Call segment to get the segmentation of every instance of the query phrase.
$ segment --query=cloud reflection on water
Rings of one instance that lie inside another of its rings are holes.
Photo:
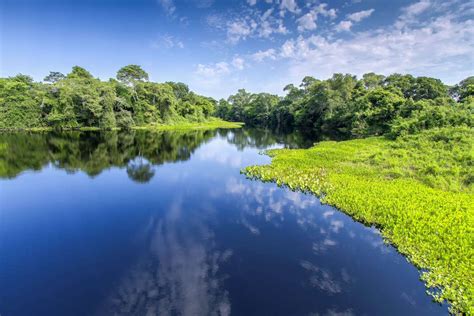
[[[141,235],[148,240],[148,248],[131,270],[124,276],[117,288],[113,290],[99,314],[128,315],[230,315],[231,309],[227,291],[222,288],[223,277],[220,273],[219,265],[229,259],[232,255],[232,250],[227,250],[220,252],[215,250],[212,233],[206,225],[206,216],[194,216],[188,213],[184,214],[181,200],[175,200],[162,219],[152,219],[152,225]]]

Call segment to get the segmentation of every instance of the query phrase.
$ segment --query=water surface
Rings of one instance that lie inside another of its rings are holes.
[[[432,302],[419,278],[419,272],[390,246],[384,244],[377,230],[366,227],[333,208],[320,204],[317,198],[270,184],[246,179],[238,170],[247,165],[269,163],[269,158],[258,153],[267,148],[307,146],[311,143],[297,135],[274,135],[270,131],[246,130],[171,132],[0,134],[0,312],[1,316],[18,315],[446,315],[447,309]]]

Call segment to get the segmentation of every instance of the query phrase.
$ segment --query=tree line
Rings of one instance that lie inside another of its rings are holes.
[[[309,76],[305,77],[299,86],[289,84],[284,89],[286,95],[281,97],[267,93],[250,93],[243,89],[228,98],[219,100],[216,109],[216,116],[231,121],[242,121],[251,126],[261,126],[279,129],[289,129],[294,128],[317,134],[327,133],[336,134],[343,137],[362,137],[374,135],[386,135],[394,138],[400,135],[415,134],[422,130],[438,127],[457,126],[474,126],[474,76],[468,77],[455,86],[447,86],[438,79],[427,77],[415,77],[411,75],[393,74],[386,77],[375,73],[367,73],[360,79],[353,75],[339,73],[326,80],[319,80]]]
[[[19,128],[39,128],[46,127],[58,129],[71,129],[83,127],[95,127],[103,129],[124,128],[184,121],[191,122],[199,122],[208,119],[215,110],[215,101],[211,98],[204,97],[193,92],[183,83],[170,82],[160,83],[150,82],[148,74],[138,65],[128,65],[118,71],[115,79],[104,81],[95,78],[84,68],[75,65],[69,74],[65,75],[59,72],[52,72],[44,78],[43,82],[34,82],[30,76],[20,74],[16,76],[7,78],[0,78],[0,129]]]

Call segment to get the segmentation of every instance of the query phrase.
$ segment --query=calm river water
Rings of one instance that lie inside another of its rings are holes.
[[[0,134],[0,316],[33,315],[446,315],[448,309],[432,302],[419,278],[419,272],[390,246],[384,244],[377,230],[366,227],[333,208],[320,203],[316,197],[280,188],[274,184],[248,180],[238,171],[247,165],[268,163],[271,159],[258,153],[267,148],[308,146],[308,142],[297,135],[278,136],[266,131],[235,130],[172,132]]]

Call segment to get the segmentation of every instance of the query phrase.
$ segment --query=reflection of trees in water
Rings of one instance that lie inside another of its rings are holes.
[[[265,149],[270,146],[278,144],[282,144],[288,148],[303,148],[311,146],[313,143],[311,139],[299,132],[283,133],[267,129],[250,128],[236,129],[229,132],[226,131],[220,132],[220,136],[225,137],[229,143],[234,144],[240,151],[248,147],[261,149]]]
[[[141,182],[149,181],[153,176],[153,165],[159,165],[166,162],[183,161],[187,160],[198,146],[215,135],[216,131],[160,132],[140,131],[118,132],[114,131],[102,132],[78,132],[24,133],[14,133],[0,134],[0,178],[13,178],[23,171],[28,170],[40,170],[49,163],[58,168],[71,172],[83,171],[90,176],[98,175],[104,170],[112,167],[127,168],[127,172],[131,179]],[[140,158],[142,162],[137,162],[134,158]]]
[[[155,173],[151,164],[146,162],[143,158],[139,157],[137,161],[132,161],[128,164],[127,169],[127,173],[130,179],[135,180],[133,181],[141,183],[145,183],[149,182],[154,175]]]
[[[148,247],[139,261],[123,278],[117,288],[113,289],[98,314],[116,315],[229,315],[231,308],[227,292],[222,288],[223,278],[220,274],[219,265],[228,259],[233,253],[229,250],[221,252],[216,250],[213,239],[213,235],[206,224],[207,215],[212,215],[212,211],[200,210],[195,214],[185,213],[180,201],[170,206],[163,219],[153,219],[142,235],[147,241]]]

